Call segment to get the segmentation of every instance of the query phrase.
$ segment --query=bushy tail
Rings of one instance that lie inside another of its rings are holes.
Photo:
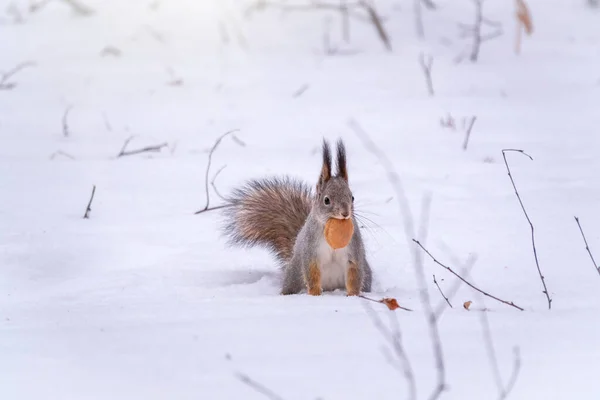
[[[282,262],[290,260],[292,256],[295,239],[303,226],[311,210],[312,200],[312,192],[307,184],[290,178],[269,178],[258,180],[251,180],[241,187],[234,190],[231,196],[227,199],[230,206],[223,209],[226,220],[224,230],[230,244],[249,247],[257,245],[268,248]]]

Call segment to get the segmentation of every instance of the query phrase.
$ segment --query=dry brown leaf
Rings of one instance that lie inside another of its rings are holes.
[[[464,308],[468,310],[472,303],[472,301],[466,301],[463,305]]]
[[[527,6],[523,0],[516,0],[517,6],[517,18],[520,22],[524,28],[527,35],[531,35],[533,32],[533,26],[531,14]]]
[[[396,299],[394,298],[384,298],[379,301],[381,302],[387,306],[390,310],[394,310],[401,307],[398,304]]]

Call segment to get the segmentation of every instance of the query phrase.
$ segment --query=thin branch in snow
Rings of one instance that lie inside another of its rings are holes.
[[[460,272],[460,276],[464,277],[468,277],[469,272],[474,265],[478,256],[470,254]],[[447,292],[447,299],[453,299],[460,287],[463,282],[461,279],[457,279],[452,287]],[[436,308],[434,313],[436,318],[440,318],[444,311],[447,309],[445,301],[441,301],[440,305]],[[457,261],[456,264],[460,264]]]
[[[437,319],[431,305],[424,270],[424,263],[422,255],[412,243],[412,239],[416,232],[413,216],[399,176],[389,158],[373,141],[356,121],[350,120],[349,125],[369,152],[375,155],[384,167],[388,179],[395,193],[395,197],[403,220],[403,226],[406,240],[412,254],[414,270],[419,286],[420,299],[425,310],[437,372],[437,384],[434,390],[429,396],[429,400],[436,400],[447,387],[445,381],[445,367]],[[420,237],[425,237],[430,200],[430,198],[426,196],[422,208],[422,219]]]
[[[85,213],[83,217],[84,219],[88,219],[91,211],[92,210],[91,207],[94,197],[96,189],[96,187],[94,184],[93,187],[90,199],[86,208],[86,209]]]
[[[70,112],[73,107],[72,106],[68,106],[65,111],[62,118],[62,126],[63,136],[65,137],[69,137],[70,135],[70,130],[68,124],[68,116]]]
[[[69,159],[74,160],[75,160],[75,157],[61,150],[58,150],[50,155],[50,160],[54,160],[55,158],[59,156],[63,156]]]
[[[224,208],[230,205],[225,205],[209,208],[210,204],[209,180],[209,176],[212,159],[213,154],[221,142],[226,136],[231,135],[240,129],[235,129],[225,133],[218,137],[209,152],[207,166],[205,173],[205,184],[206,200],[206,204],[204,208],[194,213],[195,215],[214,210]]]
[[[429,95],[434,97],[434,91],[431,73],[431,70],[433,61],[433,57],[429,55],[426,56],[422,53],[420,53],[419,60],[422,69],[425,76]],[[419,2],[422,0],[418,0]]]
[[[442,296],[450,308],[454,308],[453,307],[448,298],[444,294],[436,279],[435,274],[433,274],[433,281]]]
[[[413,0],[413,4],[415,19],[415,24],[418,38],[422,39],[425,36],[424,31],[424,25],[422,17],[422,10],[423,0]]]
[[[498,400],[505,400],[509,395],[513,389],[519,375],[521,367],[521,361],[520,350],[518,346],[513,349],[514,356],[513,370],[507,384],[504,388],[499,397]]]
[[[108,118],[107,114],[104,111],[102,114],[103,120],[105,127],[106,128],[108,132],[112,132],[112,127]]]
[[[293,94],[292,97],[294,98],[298,98],[308,90],[309,86],[308,84],[304,84],[296,90]]]
[[[482,327],[483,338],[486,350],[489,360],[494,378],[498,391],[498,399],[502,400],[506,399],[512,390],[515,384],[519,374],[521,365],[521,360],[518,346],[514,348],[514,363],[512,372],[507,385],[504,385],[501,375],[494,346],[486,310],[483,310],[480,315],[480,320]]]
[[[501,24],[497,22],[489,20],[483,16],[483,4],[484,0],[473,0],[475,7],[475,20],[472,25],[459,23],[458,25],[460,32],[459,36],[463,38],[468,37],[472,37],[473,40],[469,58],[472,62],[476,62],[479,56],[481,45],[485,41],[493,39],[501,35],[502,31]],[[492,33],[486,34],[483,33],[483,26],[488,26],[495,29]]]
[[[468,145],[472,129],[477,118],[476,116],[472,116],[468,127],[466,131],[464,143],[463,141],[463,150],[467,150]]]
[[[600,275],[600,266],[596,263],[592,253],[590,249],[585,235],[580,223],[579,218],[575,215],[575,220],[578,226],[585,244],[585,247],[593,263],[595,271],[596,270]]]
[[[384,27],[383,22],[380,16],[375,9],[373,5],[365,0],[361,0],[359,4],[366,10],[373,25],[375,27],[380,39],[388,51],[392,51],[391,41],[387,32]]]
[[[535,230],[530,218],[525,208],[514,181],[506,156],[506,152],[515,152],[524,155],[533,161],[533,158],[522,150],[514,149],[503,149],[502,152],[503,158],[507,169],[508,175],[522,210],[530,227],[531,233],[531,239],[533,251],[534,256],[536,265],[543,287],[543,292],[547,299],[548,304],[548,308],[551,309],[552,298],[551,300],[545,281],[545,278],[541,270],[538,259],[536,246],[535,241]]]
[[[216,179],[223,169],[225,169],[227,165],[224,165],[216,172],[211,181],[211,185],[216,194],[222,199],[225,200],[224,196],[221,195],[218,190],[215,183]]]
[[[84,4],[78,0],[61,0],[65,3],[70,6],[73,11],[77,14],[81,16],[89,16],[94,14],[94,10],[88,6]]]
[[[451,268],[440,262],[417,240],[413,239],[414,242],[437,264],[453,274],[455,276],[470,287],[480,293],[495,300],[523,311],[524,309],[518,306],[512,302],[506,301],[496,297],[478,288],[466,280],[460,275]]]
[[[125,150],[130,142],[135,136],[131,136],[126,139],[124,143],[120,152],[118,153],[117,158],[121,158],[119,157],[134,155],[147,152],[160,152],[164,147],[168,147],[168,143],[163,143],[158,145],[148,146],[144,147],[140,149],[130,150]]]
[[[390,317],[393,322],[393,330],[389,330],[383,323],[376,312],[366,302],[364,305],[368,312],[373,324],[375,327],[389,344],[393,351],[397,359],[396,361],[389,352],[385,353],[387,359],[390,364],[401,371],[408,384],[408,400],[416,400],[417,396],[417,390],[416,381],[410,360],[404,348],[402,340],[402,334],[398,322],[396,314],[394,312]]]
[[[249,377],[249,376],[239,372],[235,374],[236,378],[246,385],[251,388],[255,391],[261,394],[266,398],[270,400],[284,400],[282,397],[275,393],[271,390]]]
[[[8,71],[1,74],[0,81],[0,90],[12,90],[17,86],[17,82],[10,82],[10,79],[19,72],[28,67],[32,67],[38,65],[32,61],[26,61],[28,62],[23,62],[17,65]]]

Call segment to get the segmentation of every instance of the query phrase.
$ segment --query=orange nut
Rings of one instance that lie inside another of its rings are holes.
[[[325,225],[324,235],[328,244],[334,249],[337,249],[345,247],[349,244],[354,232],[354,229],[352,219],[342,219],[329,218]]]

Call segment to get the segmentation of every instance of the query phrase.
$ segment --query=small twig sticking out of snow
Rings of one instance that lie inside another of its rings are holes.
[[[437,373],[437,384],[430,396],[429,400],[436,400],[447,387],[445,381],[445,366],[437,319],[431,304],[425,276],[423,258],[418,249],[411,243],[416,233],[414,219],[399,176],[390,160],[356,121],[350,120],[349,125],[368,151],[375,155],[384,167],[387,177],[395,193],[395,197],[402,216],[405,238],[412,254],[414,271],[418,282],[421,302],[425,311],[430,334],[431,343],[433,350]],[[425,237],[430,198],[426,197],[423,203],[422,212],[423,219],[418,237]]]
[[[239,372],[235,374],[236,378],[246,385],[262,395],[266,398],[270,400],[284,400],[283,398],[269,389],[263,385],[257,382],[245,374]]]
[[[292,97],[294,98],[298,98],[308,90],[309,86],[308,84],[304,84],[296,90],[293,94]]]
[[[408,383],[408,400],[416,400],[417,396],[417,391],[416,382],[412,366],[407,354],[404,348],[402,340],[402,334],[398,322],[397,317],[395,313],[390,317],[393,322],[393,330],[388,329],[383,323],[375,311],[366,303],[364,304],[375,327],[388,342],[398,360],[395,360],[388,350],[385,354],[388,362],[402,373]]]
[[[433,281],[434,283],[437,287],[440,293],[446,302],[450,307],[450,308],[454,308],[453,307],[448,298],[444,294],[436,279],[435,274],[433,274]]]
[[[431,73],[431,70],[433,61],[433,57],[429,55],[426,56],[422,53],[420,53],[419,60],[422,69],[425,76],[429,95],[434,97],[434,91]],[[417,0],[420,2],[421,0]]]
[[[385,47],[388,51],[392,51],[392,47],[390,39],[388,34],[384,27],[383,23],[381,18],[375,9],[372,3],[365,0],[358,2],[367,12],[372,23],[376,30],[381,41]]]
[[[239,131],[239,129],[235,129],[225,133],[218,137],[209,152],[207,166],[205,173],[205,184],[206,200],[206,204],[204,208],[194,213],[195,215],[214,210],[224,208],[230,205],[224,205],[210,208],[209,176],[212,159],[213,154],[221,142],[226,136],[231,135],[235,132]]]
[[[415,5],[413,5],[415,16],[415,21],[417,36],[422,39],[425,35],[424,30],[424,25],[422,17],[422,6],[424,6],[430,10],[436,9],[436,5],[430,0],[413,0]]]
[[[89,215],[92,209],[91,208],[91,207],[94,197],[96,189],[96,187],[94,184],[93,187],[90,199],[86,208],[85,214],[84,214],[83,218],[85,219],[89,219]]]
[[[340,0],[341,26],[342,24],[342,35],[343,39],[347,44],[350,40],[350,18],[348,4],[348,0]]]
[[[590,249],[585,235],[580,223],[579,218],[575,215],[575,220],[578,226],[585,244],[585,247],[593,263],[595,271],[596,270],[600,275],[600,266],[596,263],[592,253]]]
[[[463,267],[460,272],[460,275],[464,277],[468,277],[469,272],[474,265],[478,257],[474,255],[469,255]],[[460,287],[463,282],[461,279],[457,279],[454,284],[447,293],[447,298],[450,299],[454,298]],[[441,301],[439,306],[435,310],[434,315],[435,313],[436,318],[440,318],[444,311],[447,309],[445,301]],[[460,262],[456,262],[457,264]]]
[[[51,154],[50,159],[52,160],[58,156],[63,156],[69,159],[74,160],[75,160],[75,157],[61,150],[60,150]]]
[[[472,116],[468,127],[466,131],[464,143],[463,141],[463,150],[467,150],[468,145],[472,129],[477,118],[476,116]]]
[[[65,137],[69,137],[70,135],[70,130],[68,124],[68,117],[69,113],[73,107],[72,106],[68,106],[65,111],[62,118],[62,126],[63,136]]]
[[[552,299],[550,298],[548,290],[545,282],[545,278],[541,270],[538,259],[537,255],[537,251],[535,241],[535,230],[530,218],[525,208],[521,198],[517,189],[506,157],[506,152],[514,152],[519,153],[527,157],[533,161],[533,158],[522,150],[514,149],[503,149],[502,153],[505,165],[507,169],[508,175],[522,210],[530,227],[531,233],[531,239],[533,251],[534,256],[536,265],[543,287],[543,292],[547,299],[549,311],[551,308]]]
[[[0,90],[10,90],[14,89],[18,84],[14,82],[9,82],[10,78],[11,78],[19,72],[24,69],[28,67],[36,66],[36,63],[32,61],[26,61],[28,62],[23,62],[19,64],[10,70],[2,74],[0,78]]]
[[[517,346],[513,349],[514,353],[514,359],[513,370],[508,382],[500,396],[498,400],[505,400],[511,392],[515,385],[520,372],[521,365],[521,361],[520,350]]]
[[[78,0],[61,0],[65,3],[70,6],[73,11],[77,14],[81,16],[89,16],[94,14],[94,10],[88,6],[82,3]]]
[[[490,20],[483,16],[483,4],[484,0],[473,0],[475,7],[475,21],[473,25],[459,24],[459,28],[461,31],[461,37],[466,37],[471,36],[473,39],[472,47],[469,58],[473,62],[477,62],[479,55],[481,44],[486,41],[496,38],[502,34],[501,24]],[[495,31],[486,35],[482,34],[483,26],[489,26],[495,28]]]
[[[478,288],[469,282],[451,268],[440,262],[417,240],[413,239],[413,240],[433,261],[433,262],[437,264],[451,273],[458,278],[464,283],[473,289],[482,294],[495,300],[523,311],[524,309],[511,302],[500,299]]]
[[[514,364],[512,373],[507,385],[504,385],[501,376],[490,328],[487,316],[487,311],[481,311],[480,320],[482,327],[484,342],[494,377],[498,390],[499,395],[498,399],[502,400],[506,399],[512,390],[515,384],[520,371],[521,363],[520,353],[518,347],[514,347]]]
[[[211,185],[216,194],[223,200],[225,200],[224,196],[221,195],[218,190],[215,183],[216,179],[223,169],[225,169],[227,165],[224,165],[216,172],[211,181]]]
[[[108,118],[107,114],[104,111],[102,114],[103,120],[105,127],[106,128],[108,132],[112,132],[112,127]]]
[[[164,147],[168,147],[168,143],[164,143],[157,145],[152,146],[148,146],[138,149],[127,151],[125,150],[130,142],[135,136],[131,136],[126,139],[124,143],[120,152],[118,153],[117,158],[121,158],[119,157],[134,155],[146,152],[160,152]]]

